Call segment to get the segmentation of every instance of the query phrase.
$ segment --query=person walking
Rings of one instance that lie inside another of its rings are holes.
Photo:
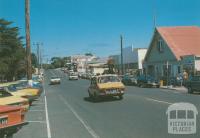
[[[189,76],[187,72],[186,71],[185,69],[183,72],[183,84],[184,86],[187,80],[188,80],[188,76]]]

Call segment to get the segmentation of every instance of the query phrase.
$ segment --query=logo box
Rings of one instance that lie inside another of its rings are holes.
[[[197,109],[193,104],[189,103],[175,103],[171,105],[170,105],[167,110],[166,114],[168,115],[168,133],[171,134],[195,134],[196,132],[196,117],[198,113]]]

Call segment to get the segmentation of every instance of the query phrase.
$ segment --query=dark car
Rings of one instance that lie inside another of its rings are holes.
[[[200,76],[194,76],[193,78],[192,76],[190,80],[186,82],[186,86],[188,90],[188,93],[194,93],[192,92],[196,91],[200,92]]]
[[[136,77],[132,75],[124,75],[122,78],[122,83],[125,85],[137,85],[137,77]]]
[[[138,77],[137,80],[137,85],[140,87],[155,87],[159,88],[160,85],[157,80],[156,80],[152,77],[148,75],[142,75]]]

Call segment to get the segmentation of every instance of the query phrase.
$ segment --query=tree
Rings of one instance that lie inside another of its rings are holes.
[[[86,55],[84,56],[93,56],[93,54],[89,52],[84,54]]]
[[[22,42],[23,37],[19,36],[19,28],[17,27],[11,27],[12,22],[4,20],[5,19],[0,19],[0,64],[0,73],[1,77],[3,75],[6,80],[10,81],[22,75],[23,74],[24,76],[26,72],[24,72],[26,66],[25,59],[25,49]]]
[[[36,53],[32,53],[31,56],[32,62],[31,62],[33,67],[37,67],[38,63],[38,60],[36,55],[34,54]]]

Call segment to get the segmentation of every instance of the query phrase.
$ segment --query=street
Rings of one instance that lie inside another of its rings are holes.
[[[193,94],[181,93],[176,91],[156,88],[141,88],[133,86],[126,86],[126,92],[123,100],[119,100],[116,98],[109,98],[103,99],[97,102],[94,102],[88,98],[88,94],[87,90],[90,83],[88,80],[69,81],[67,75],[59,70],[47,70],[45,73],[45,78],[44,87],[45,91],[41,96],[39,100],[35,102],[26,116],[26,119],[30,124],[22,128],[18,133],[14,135],[14,138],[196,138],[200,137],[200,114],[197,115],[197,133],[190,135],[182,135],[168,134],[167,117],[166,111],[169,105],[179,102],[188,102],[194,104],[200,113],[200,94]],[[61,77],[61,85],[49,85],[50,77],[56,75]]]

